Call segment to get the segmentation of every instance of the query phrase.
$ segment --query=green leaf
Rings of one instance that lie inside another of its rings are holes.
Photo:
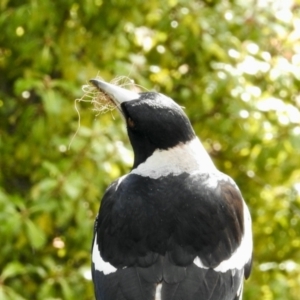
[[[37,226],[35,223],[28,219],[25,222],[25,226],[27,237],[29,241],[31,246],[35,249],[38,249],[44,246],[46,239],[44,232],[39,228]]]
[[[26,269],[22,263],[14,261],[16,262],[11,262],[6,265],[3,270],[0,276],[1,280],[3,281],[9,278],[11,278],[24,273],[25,271],[26,273]],[[2,299],[1,296],[0,299]]]

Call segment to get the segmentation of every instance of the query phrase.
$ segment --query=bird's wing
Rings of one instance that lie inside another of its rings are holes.
[[[177,176],[168,176],[156,179],[131,174],[121,180],[114,182],[108,189],[102,201],[95,228],[95,235],[92,252],[93,264],[92,270],[97,300],[119,299],[138,300],[176,300],[183,299],[228,300],[239,299],[243,284],[243,276],[249,276],[251,266],[252,244],[250,215],[239,191],[233,181],[223,174],[189,174],[185,173]]]

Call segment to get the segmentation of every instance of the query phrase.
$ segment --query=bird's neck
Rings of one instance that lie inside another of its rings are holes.
[[[182,143],[174,147],[167,150],[155,150],[151,156],[147,158],[147,160],[139,165],[130,172],[133,174],[137,174],[142,176],[154,178],[158,178],[162,176],[173,175],[177,175],[181,174],[185,172],[187,173],[200,172],[207,173],[216,171],[216,168],[208,154],[199,139],[197,137],[192,140],[183,144]]]

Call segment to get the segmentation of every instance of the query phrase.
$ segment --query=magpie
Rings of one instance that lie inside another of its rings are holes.
[[[249,277],[252,263],[252,240],[251,217],[238,187],[232,179],[217,169],[195,133],[188,118],[180,106],[167,96],[154,92],[137,93],[93,78],[90,82],[113,101],[126,122],[128,136],[134,152],[134,163],[130,172],[113,182],[107,189],[101,202],[100,209],[95,221],[92,249],[92,276],[96,300],[225,300],[242,299],[242,294],[244,279]]]

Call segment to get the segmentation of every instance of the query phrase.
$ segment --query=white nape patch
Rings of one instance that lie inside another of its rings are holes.
[[[184,172],[191,173],[196,171],[206,173],[217,170],[208,154],[199,139],[197,137],[192,140],[184,144],[180,144],[174,147],[167,150],[156,150],[144,163],[140,164],[137,168],[132,170],[130,174],[137,174],[142,176],[151,178],[156,179],[162,176],[173,175],[178,175]]]
[[[99,271],[104,273],[104,275],[109,275],[107,274],[113,273],[117,271],[117,269],[107,262],[103,261],[103,260],[98,249],[97,238],[97,233],[95,236],[92,254],[92,262],[94,263],[95,269]]]
[[[159,283],[156,288],[155,297],[155,299],[153,300],[161,300],[161,293],[162,287],[162,283]]]
[[[229,270],[237,269],[241,270],[248,263],[251,258],[252,254],[253,243],[252,238],[252,234],[251,219],[249,211],[245,203],[243,201],[244,209],[244,234],[240,245],[232,255],[228,259],[221,262],[218,266],[214,268],[215,271],[224,273]],[[208,269],[208,267],[204,265],[199,257],[196,257],[193,263],[197,266],[204,269]]]

